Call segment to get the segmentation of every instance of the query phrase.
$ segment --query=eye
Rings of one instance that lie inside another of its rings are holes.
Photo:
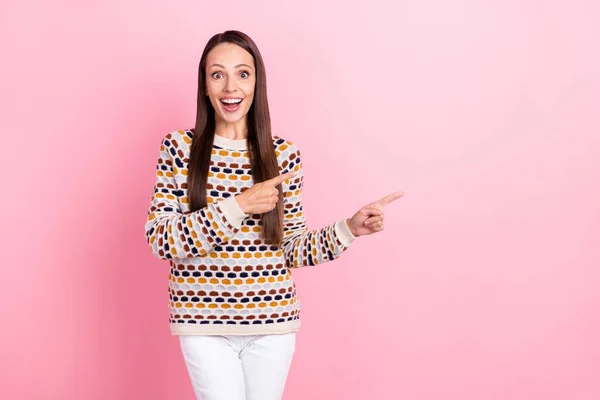
[[[211,78],[218,79],[220,78],[218,77],[222,77],[222,73],[220,72],[216,72],[211,75],[213,77]]]
[[[251,75],[246,71],[242,71],[240,74],[241,77],[243,78],[247,78]]]

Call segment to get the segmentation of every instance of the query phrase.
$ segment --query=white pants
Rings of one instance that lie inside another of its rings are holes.
[[[289,369],[295,349],[295,333],[248,336],[216,336],[184,335],[180,336],[180,343],[185,362],[197,400],[280,400],[282,396]]]

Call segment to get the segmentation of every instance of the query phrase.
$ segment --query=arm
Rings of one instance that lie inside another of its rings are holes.
[[[228,241],[240,229],[242,221],[247,215],[242,212],[233,196],[208,205],[200,210],[185,214],[182,211],[177,198],[183,195],[182,191],[177,189],[173,166],[173,158],[178,153],[169,135],[162,140],[156,171],[156,179],[145,226],[146,239],[151,248],[154,255],[161,259],[167,259],[193,257],[203,257],[216,246]]]
[[[307,230],[305,217],[303,211],[302,199],[303,191],[303,180],[302,164],[299,151],[295,150],[296,157],[288,163],[289,170],[298,172],[296,177],[290,180],[284,193],[284,237],[282,245],[287,267],[296,268],[307,266],[311,266],[336,259],[347,249],[355,238],[350,231],[345,219],[318,230]]]

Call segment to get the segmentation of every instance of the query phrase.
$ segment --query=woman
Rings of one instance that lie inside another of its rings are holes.
[[[295,336],[300,326],[300,307],[291,273],[292,269],[331,261],[340,256],[356,237],[383,231],[383,206],[403,195],[399,192],[363,208],[350,218],[341,220],[319,230],[307,230],[302,205],[303,176],[300,152],[292,143],[271,133],[264,64],[257,46],[248,36],[238,31],[228,31],[211,37],[200,59],[196,124],[194,129],[170,133],[163,138],[158,161],[156,181],[145,228],[148,242],[156,256],[170,262],[169,288],[171,333],[179,336],[184,358],[197,398],[204,400],[273,400],[281,398],[295,347]]]

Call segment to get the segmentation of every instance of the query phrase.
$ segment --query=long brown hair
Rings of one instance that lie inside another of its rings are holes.
[[[191,212],[201,209],[207,205],[207,182],[211,155],[215,132],[215,111],[205,91],[206,65],[208,53],[216,46],[223,43],[229,43],[237,45],[249,52],[253,56],[256,73],[256,80],[253,103],[247,114],[248,127],[248,135],[247,140],[251,163],[251,171],[255,184],[275,177],[279,175],[279,169],[272,137],[270,116],[267,98],[266,73],[263,61],[257,46],[250,37],[240,31],[230,30],[215,35],[209,40],[204,50],[199,64],[197,104],[197,114],[188,167],[188,194]],[[279,192],[279,201],[274,209],[261,215],[263,238],[270,244],[280,245],[283,237],[283,201],[281,183],[277,188]]]

